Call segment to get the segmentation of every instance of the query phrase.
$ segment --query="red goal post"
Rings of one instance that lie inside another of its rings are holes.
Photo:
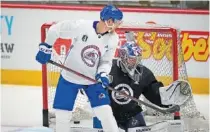
[[[181,79],[188,80],[181,44],[181,36],[179,30],[175,28],[165,26],[155,25],[141,25],[137,23],[128,23],[130,24],[125,24],[116,31],[119,35],[120,41],[119,45],[125,42],[125,32],[130,31],[134,32],[136,41],[143,50],[142,64],[149,68],[153,72],[157,79],[167,85],[176,80]],[[49,116],[52,109],[52,103],[54,98],[54,94],[59,72],[56,68],[48,65],[42,65],[42,77],[43,99],[43,126],[49,126],[49,121],[51,117]],[[180,119],[180,113],[184,118],[189,115],[196,115],[198,112],[195,104],[193,98],[186,104],[187,105],[182,107],[180,112],[176,112],[172,115],[163,115],[148,108],[144,108],[148,114],[155,116],[164,116],[168,119]],[[65,57],[66,53],[69,49],[71,40],[66,40],[58,39],[54,45],[55,52],[56,56],[61,56]],[[41,30],[41,42],[45,41],[47,31],[53,23],[47,24],[47,23],[42,25]],[[75,103],[76,107],[80,104]],[[192,112],[189,111],[191,108]]]

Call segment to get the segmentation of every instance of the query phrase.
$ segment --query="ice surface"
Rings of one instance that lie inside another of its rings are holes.
[[[31,127],[41,127],[42,125],[42,90],[40,87],[28,86],[7,85],[1,85],[1,132],[14,132],[14,130],[20,130],[24,128]],[[205,118],[209,119],[209,95],[194,95],[195,102],[199,111],[205,116]]]

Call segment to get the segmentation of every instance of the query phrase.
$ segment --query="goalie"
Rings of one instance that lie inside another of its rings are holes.
[[[138,99],[142,94],[152,103],[162,107],[168,107],[171,105],[180,105],[184,103],[188,99],[191,94],[191,88],[188,82],[184,81],[176,81],[169,85],[164,87],[163,83],[157,80],[152,72],[146,67],[141,64],[141,60],[142,50],[135,42],[128,42],[121,46],[118,51],[120,58],[113,60],[113,64],[112,69],[110,73],[111,82],[110,86],[120,91],[125,93]],[[118,125],[122,129],[128,132],[136,132],[141,130],[146,127],[141,127],[147,125],[144,119],[141,106],[140,107],[138,103],[115,92],[109,91],[111,99],[111,106]],[[100,128],[100,122],[95,116],[94,121],[94,128]],[[179,129],[176,128],[172,131],[181,131],[181,125]]]

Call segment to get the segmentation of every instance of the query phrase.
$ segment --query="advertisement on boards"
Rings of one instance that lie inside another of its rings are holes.
[[[14,16],[2,15],[1,16],[1,26],[0,30],[1,34],[3,33],[1,44],[1,58],[2,60],[6,59],[10,59],[13,55],[14,49],[15,51],[15,46],[16,46],[15,42],[9,39],[4,39],[5,37],[10,38],[13,34],[13,28]]]

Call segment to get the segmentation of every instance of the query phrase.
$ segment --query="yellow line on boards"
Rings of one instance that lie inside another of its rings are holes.
[[[209,78],[189,78],[189,81],[192,86],[192,92],[196,94],[209,94]]]
[[[41,86],[42,82],[42,75],[41,71],[24,70],[11,70],[1,69],[1,82],[2,84],[6,84],[23,85],[40,86]]]
[[[37,86],[41,86],[42,84],[42,73],[41,71],[25,70],[11,70],[1,69],[1,83],[4,84],[22,85]],[[192,86],[192,90],[194,94],[209,94],[209,78],[189,78],[189,81]],[[53,73],[55,74],[49,74],[49,78],[48,79],[52,80],[51,83],[51,85],[56,86],[59,75],[58,73]],[[162,82],[167,85],[169,81],[170,82],[171,82],[171,78],[168,78],[168,82],[166,79],[168,77],[157,77],[157,79],[161,80],[165,80]]]

